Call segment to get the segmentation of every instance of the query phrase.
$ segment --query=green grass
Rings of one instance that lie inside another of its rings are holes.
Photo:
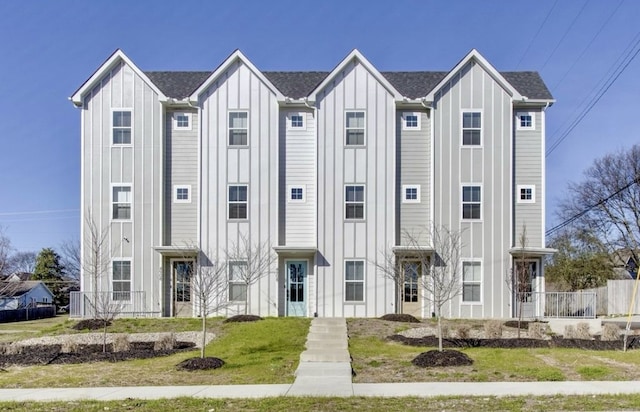
[[[116,401],[30,402],[12,402],[0,403],[0,409],[4,411],[23,412],[56,411],[87,411],[92,412],[133,410],[140,411],[178,410],[183,411],[235,411],[239,410],[260,411],[288,411],[293,410],[302,412],[311,411],[381,411],[398,410],[407,411],[448,410],[465,411],[488,410],[513,411],[582,410],[604,411],[609,410],[640,410],[640,395],[599,395],[597,396],[537,396],[515,397],[445,397],[423,398],[410,397],[402,398],[366,398],[362,397],[340,398],[297,397],[256,399],[212,399],[184,398],[157,400],[141,400],[131,399]]]

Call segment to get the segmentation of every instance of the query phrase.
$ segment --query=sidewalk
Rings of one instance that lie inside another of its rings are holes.
[[[577,395],[623,394],[640,394],[640,384],[635,381],[576,381],[554,382],[434,382],[404,383],[369,383],[353,384],[346,323],[346,319],[314,318],[311,325],[305,350],[301,355],[299,367],[296,371],[296,378],[293,384],[257,385],[216,385],[186,386],[61,388],[0,389],[0,402],[11,401],[53,401],[96,400],[153,399],[186,397],[209,398],[260,398],[292,396],[348,397],[352,396],[375,397],[388,397],[481,396]]]

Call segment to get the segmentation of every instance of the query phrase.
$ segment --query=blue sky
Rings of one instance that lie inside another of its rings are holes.
[[[224,2],[202,1],[4,1],[0,2],[0,138],[0,222],[16,249],[37,251],[44,247],[57,247],[64,241],[79,237],[80,202],[79,113],[67,99],[116,48],[120,48],[143,70],[213,70],[237,47],[261,70],[330,70],[355,47],[360,50],[380,71],[449,70],[472,48],[477,48],[499,71],[538,70],[558,102],[547,111],[547,146],[557,140],[593,97],[610,70],[639,34],[640,2],[631,0],[451,1],[244,1]],[[631,146],[640,140],[634,123],[640,94],[640,58],[634,59],[597,104],[547,159],[547,229],[558,221],[554,213],[570,181],[579,181],[584,170],[599,156]]]

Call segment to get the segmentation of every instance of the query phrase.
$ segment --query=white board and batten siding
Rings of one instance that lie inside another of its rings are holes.
[[[240,236],[246,236],[252,245],[268,243],[270,248],[278,243],[278,103],[274,94],[251,69],[238,60],[221,74],[215,82],[198,97],[201,110],[201,206],[201,248],[212,262],[225,259],[227,251],[232,250],[240,241]],[[277,284],[277,268],[275,267],[264,277],[251,287],[249,313],[265,316],[277,316],[278,289]],[[228,146],[229,111],[248,111],[248,147]],[[228,186],[237,184],[248,186],[248,219],[228,219]],[[230,315],[245,312],[244,302],[238,302],[227,309],[220,315]]]
[[[364,66],[355,61],[346,66],[325,89],[319,92],[316,103],[318,120],[318,187],[324,189],[318,191],[318,216],[317,295],[318,317],[375,317],[394,311],[394,286],[380,274],[376,273],[374,261],[379,258],[380,251],[388,250],[395,242],[394,180],[395,138],[395,106],[393,97]],[[364,302],[345,302],[345,259],[352,259],[365,261]],[[366,113],[365,145],[361,147],[350,147],[345,145],[345,111],[361,110]],[[357,220],[345,220],[345,187],[349,184],[365,185],[365,219]]]
[[[539,109],[516,109],[514,121],[515,144],[514,159],[514,171],[515,175],[514,188],[515,210],[515,234],[514,247],[520,246],[519,239],[524,226],[526,225],[527,247],[544,247],[543,240],[545,235],[543,226],[544,200],[544,179],[543,170],[545,161],[544,146],[542,130],[544,130],[544,112]],[[518,187],[523,185],[534,186],[534,201],[530,203],[520,202]],[[518,127],[518,113],[530,113],[533,117],[533,128],[529,130],[523,130]]]
[[[145,308],[153,313],[160,314],[160,286],[156,279],[160,269],[160,262],[152,247],[161,242],[163,215],[161,207],[163,194],[162,128],[163,111],[158,95],[151,86],[124,62],[119,62],[98,81],[95,87],[83,96],[82,125],[82,158],[84,170],[82,185],[82,214],[86,218],[90,215],[97,225],[99,231],[109,229],[110,254],[114,260],[131,260],[131,291],[146,291]],[[132,111],[131,145],[113,145],[112,124],[112,112],[119,109]],[[130,220],[112,220],[112,186],[131,185],[132,201]],[[111,290],[111,273],[103,279],[102,290]],[[90,291],[93,287],[89,279],[82,279],[82,291]],[[83,238],[87,235],[87,223],[82,221]],[[82,252],[89,253],[86,245]]]
[[[511,196],[512,100],[508,93],[480,65],[471,63],[463,67],[436,95],[433,124],[434,130],[434,169],[439,171],[434,180],[434,217],[436,226],[445,226],[454,230],[460,230],[462,235],[462,259],[481,262],[481,297],[479,302],[462,302],[461,294],[449,302],[443,309],[445,316],[468,318],[503,318],[511,315],[504,277],[510,267],[508,250],[511,245]],[[462,147],[462,114],[464,110],[480,111],[482,120],[481,145]],[[481,218],[477,220],[462,220],[462,185],[476,185],[481,187]]]

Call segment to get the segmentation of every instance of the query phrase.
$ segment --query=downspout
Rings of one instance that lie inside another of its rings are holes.
[[[313,111],[314,124],[315,128],[314,151],[314,164],[315,186],[315,191],[314,218],[316,227],[315,238],[316,251],[314,255],[313,267],[314,269],[316,282],[315,287],[315,310],[313,316],[318,318],[319,292],[319,276],[317,264],[318,244],[318,172],[318,142],[319,132],[317,114],[317,107],[309,104],[307,97],[302,100],[305,106]]]
[[[429,207],[431,216],[432,228],[433,231],[435,228],[435,202],[434,198],[435,190],[434,183],[435,185],[435,178],[434,174],[435,166],[434,122],[433,107],[426,104],[426,97],[420,98],[420,104],[426,109],[428,109],[431,117],[430,128],[430,155],[431,159],[430,166],[430,203]],[[431,314],[435,314],[435,306],[433,296],[431,298],[432,306],[430,309]],[[432,265],[435,258],[435,250],[430,263]],[[427,268],[422,268],[422,270],[428,269],[431,272],[431,267]],[[423,319],[425,314],[423,310]],[[430,245],[433,246],[432,240]]]

